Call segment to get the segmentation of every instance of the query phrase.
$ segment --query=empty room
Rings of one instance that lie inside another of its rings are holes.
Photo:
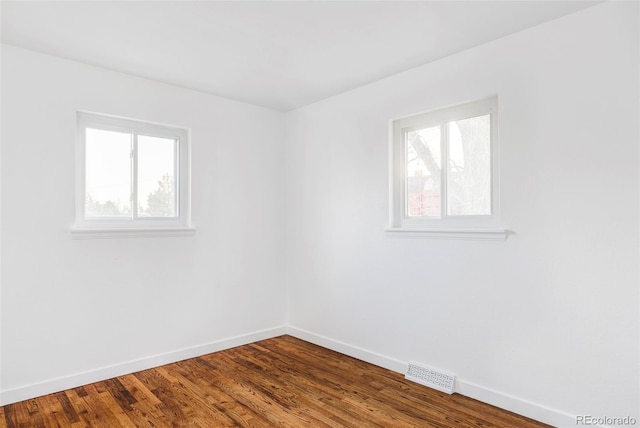
[[[143,1],[1,1],[0,150],[0,427],[173,427],[177,426],[442,427],[640,426],[640,2],[630,1]]]

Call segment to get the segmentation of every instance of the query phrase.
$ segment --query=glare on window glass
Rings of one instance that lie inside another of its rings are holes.
[[[490,135],[490,115],[484,115],[461,120],[449,122],[449,136],[447,174],[447,214],[451,216],[472,215],[491,215],[491,158]]]
[[[441,217],[441,137],[440,127],[437,126],[408,132],[406,136],[406,170],[407,174],[406,181],[406,214],[411,217],[420,216]]]
[[[138,135],[138,166],[137,170],[138,200],[138,216],[143,217],[177,217],[176,200],[176,179],[175,175],[176,165],[176,140],[172,139]]]
[[[85,136],[86,175],[85,214],[86,218],[107,217],[128,217],[132,216],[131,201],[131,135],[127,133],[87,128]]]

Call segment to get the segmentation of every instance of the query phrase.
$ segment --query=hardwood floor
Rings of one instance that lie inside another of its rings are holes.
[[[0,427],[233,427],[468,427],[541,427],[545,425],[457,394],[451,396],[405,380],[402,375],[346,356],[288,336],[283,336],[251,344],[29,400],[0,407]]]

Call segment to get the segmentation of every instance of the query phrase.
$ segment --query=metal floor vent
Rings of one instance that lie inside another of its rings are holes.
[[[418,365],[415,363],[410,362],[408,368],[405,378],[415,382],[435,389],[452,395],[454,391],[455,375],[428,367]]]

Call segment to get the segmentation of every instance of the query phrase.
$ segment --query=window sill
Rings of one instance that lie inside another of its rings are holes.
[[[503,229],[419,229],[397,228],[386,228],[386,235],[390,237],[426,239],[444,239],[467,240],[498,241],[505,241],[510,231]]]
[[[122,229],[94,228],[81,228],[73,227],[71,230],[71,235],[73,239],[98,239],[121,238],[134,238],[157,237],[186,236],[191,236],[195,234],[195,227],[154,228]]]

